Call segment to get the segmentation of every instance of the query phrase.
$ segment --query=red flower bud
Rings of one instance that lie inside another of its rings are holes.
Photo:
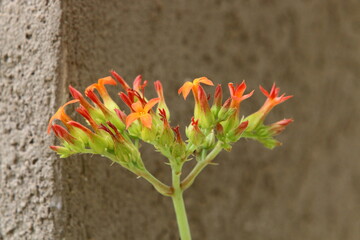
[[[221,107],[222,103],[222,94],[223,96],[221,84],[218,84],[215,90],[214,99],[214,103],[212,104],[218,107]]]
[[[117,140],[121,142],[125,140],[124,138],[118,130],[115,125],[113,125],[109,120],[107,123],[110,128],[112,128],[115,133],[115,135],[117,139]]]
[[[117,73],[113,70],[110,71],[110,72],[113,77],[118,81],[125,91],[126,91],[130,88],[129,86],[123,78]]]
[[[274,134],[272,135],[277,135],[281,133],[281,132],[285,130],[286,126],[293,122],[295,120],[291,119],[284,119],[282,120],[281,120],[270,125],[270,129],[269,130]]]
[[[124,103],[133,111],[134,111],[131,106],[133,103],[133,102],[125,93],[121,92],[120,91],[119,96]]]
[[[89,90],[86,92],[86,96],[90,98],[100,109],[104,114],[105,115],[109,115],[110,113],[109,111],[105,106],[100,100],[97,96],[92,90]]]
[[[198,87],[198,100],[200,104],[201,110],[204,112],[209,112],[210,110],[208,102],[208,99],[205,91],[201,86],[200,84]]]
[[[81,93],[70,85],[69,84],[69,88],[70,92],[74,99],[78,99],[79,100],[81,105],[83,106],[89,111],[93,110],[94,108],[82,95]]]
[[[97,130],[98,126],[97,124],[93,119],[87,110],[88,109],[86,109],[82,106],[79,107],[75,110],[84,117],[89,123],[95,131]]]
[[[178,143],[182,143],[183,142],[181,136],[179,129],[179,126],[175,126],[177,127],[173,127],[172,129],[174,132],[176,136],[176,140]]]
[[[92,131],[81,124],[75,121],[69,121],[68,124],[81,130],[85,133],[90,137],[91,137],[93,133]]]
[[[59,125],[55,124],[51,126],[51,127],[55,134],[58,138],[62,139],[67,142],[73,144],[76,139],[72,136],[70,134],[66,129]]]
[[[241,122],[237,128],[235,130],[235,135],[239,136],[240,135],[244,132],[247,127],[249,122],[247,121],[243,121],[245,122]]]
[[[114,141],[118,141],[116,137],[109,128],[108,129],[105,125],[101,124],[99,127],[99,129],[106,131],[112,138]]]
[[[223,126],[219,123],[217,123],[215,129],[217,134],[222,135],[224,132]]]
[[[114,110],[121,121],[124,123],[126,122],[126,118],[127,116],[124,112],[118,109],[114,109]]]
[[[158,79],[158,81],[155,81],[154,84],[155,89],[159,98],[160,98],[160,102],[163,101],[164,101],[163,88],[161,83]]]
[[[71,150],[67,148],[59,146],[50,146],[50,150],[51,149],[59,154],[61,158],[64,158],[76,153]]]

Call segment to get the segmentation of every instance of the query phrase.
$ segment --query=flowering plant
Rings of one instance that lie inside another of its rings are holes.
[[[214,158],[224,149],[230,152],[232,143],[236,142],[241,138],[247,138],[257,140],[266,147],[271,149],[282,144],[273,137],[283,131],[287,125],[293,121],[292,119],[284,119],[269,125],[264,125],[264,120],[272,108],[293,96],[279,95],[279,89],[274,84],[269,92],[260,86],[260,90],[267,98],[263,106],[257,111],[249,116],[240,118],[239,114],[241,102],[252,96],[253,91],[244,95],[247,85],[244,81],[240,84],[228,83],[230,97],[223,103],[223,94],[221,85],[217,85],[212,105],[209,104],[209,98],[201,84],[213,86],[213,82],[205,77],[197,78],[192,82],[185,82],[178,92],[183,95],[185,100],[191,91],[195,100],[194,115],[186,129],[187,141],[183,140],[180,133],[179,126],[171,127],[170,122],[170,113],[165,101],[161,82],[157,80],[154,84],[158,97],[151,99],[145,98],[145,88],[148,81],[143,81],[140,75],[136,77],[131,88],[123,78],[116,71],[111,71],[111,76],[99,79],[97,83],[91,85],[85,89],[86,98],[77,90],[69,85],[70,92],[74,99],[62,105],[51,118],[47,129],[48,133],[52,130],[60,140],[62,146],[51,146],[50,148],[55,151],[63,158],[78,153],[88,153],[102,155],[121,165],[138,176],[147,180],[161,194],[172,198],[177,219],[181,240],[190,240],[191,236],[183,199],[183,192],[192,185],[199,173],[208,165],[213,163]],[[145,166],[139,151],[140,140],[152,144],[156,150],[168,158],[172,173],[172,185],[168,186],[152,175]],[[117,85],[117,81],[124,90],[118,94],[121,100],[128,106],[130,114],[126,114],[108,94],[105,85]],[[86,121],[87,127],[73,120],[65,113],[65,106],[76,103],[80,104],[76,110]],[[183,164],[194,158],[196,162],[195,166],[185,178],[181,178]],[[53,124],[53,120],[60,120],[64,126]]]

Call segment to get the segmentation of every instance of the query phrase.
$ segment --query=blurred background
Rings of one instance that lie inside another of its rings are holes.
[[[223,152],[215,159],[219,166],[209,166],[186,193],[185,197],[193,239],[238,239],[255,240],[272,239],[317,240],[360,239],[360,153],[359,146],[360,128],[358,122],[360,115],[360,2],[355,0],[339,1],[234,0],[182,1],[114,1],[5,1],[0,2],[1,11],[0,34],[1,58],[0,157],[0,239],[179,239],[171,201],[155,192],[148,183],[105,159],[86,155],[61,160],[47,148],[55,139],[45,134],[47,121],[59,106],[70,98],[67,88],[69,84],[82,91],[99,78],[109,75],[109,70],[114,69],[130,82],[140,73],[150,82],[148,92],[155,96],[152,85],[155,80],[162,80],[174,124],[188,124],[191,118],[193,106],[192,100],[185,101],[176,92],[184,81],[204,75],[225,87],[228,82],[240,83],[245,78],[249,90],[255,89],[255,95],[242,104],[242,114],[247,115],[257,110],[265,99],[258,89],[259,84],[269,89],[274,82],[285,92],[295,97],[275,108],[268,119],[268,123],[287,118],[295,120],[279,138],[284,145],[273,150],[266,149],[257,142],[242,140],[236,143],[231,153]],[[165,159],[148,146],[143,146],[144,162],[154,174],[165,182],[170,183],[168,166],[164,164]],[[112,87],[114,99],[119,89]],[[215,89],[205,88],[211,93]]]

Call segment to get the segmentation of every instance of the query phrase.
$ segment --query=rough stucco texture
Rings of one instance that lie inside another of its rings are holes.
[[[51,143],[52,138],[46,137],[46,120],[54,110],[55,102],[57,57],[59,48],[60,5],[46,1],[6,1],[0,1],[0,102],[0,239],[53,239],[55,232],[54,219],[59,205],[56,201],[55,186],[56,169],[55,156],[49,152],[47,145]]]
[[[269,120],[273,121],[292,116],[296,121],[280,138],[285,145],[270,152],[252,141],[240,141],[231,153],[222,153],[217,160],[221,165],[207,168],[185,195],[194,239],[242,239],[253,240],[274,239],[315,240],[360,239],[360,167],[358,143],[360,132],[357,122],[360,112],[358,100],[360,70],[360,3],[356,1],[329,1],[323,2],[274,0],[270,1],[206,1],[206,5],[198,1],[108,1],[90,0],[86,1],[63,1],[61,62],[48,48],[52,43],[52,37],[39,38],[30,46],[36,60],[47,57],[48,66],[42,61],[35,65],[25,50],[17,50],[11,46],[24,37],[11,38],[2,49],[1,84],[6,87],[1,96],[1,130],[9,139],[2,137],[1,160],[1,232],[5,239],[22,235],[32,236],[31,230],[45,234],[53,229],[54,221],[59,227],[59,239],[178,239],[178,234],[170,199],[160,196],[147,183],[104,159],[91,156],[81,156],[58,161],[60,172],[45,146],[44,128],[54,101],[51,97],[55,88],[53,64],[59,64],[62,77],[58,84],[58,102],[70,97],[62,93],[64,86],[71,84],[81,90],[98,78],[108,75],[108,69],[115,69],[127,79],[132,79],[139,73],[151,82],[159,79],[163,81],[174,124],[190,122],[192,101],[183,102],[175,93],[184,80],[204,75],[219,83],[247,81],[249,89],[257,89],[258,83],[270,87],[274,81],[287,93],[294,94],[295,98],[277,108]],[[151,148],[143,147],[144,159],[151,172],[169,184],[168,168]],[[242,105],[243,114],[249,114],[260,106],[264,97],[258,92]],[[22,111],[10,112],[8,101],[16,94],[15,108],[27,109],[28,116]],[[52,206],[54,192],[61,196],[58,208]],[[36,212],[44,208],[48,211],[45,220]],[[30,196],[23,196],[34,187],[40,191]],[[50,11],[49,7],[39,6],[36,13]],[[19,54],[26,62],[12,63]],[[17,18],[25,26],[27,14]],[[33,76],[31,68],[37,66],[41,71]],[[12,31],[17,34],[27,32],[25,28]],[[17,213],[22,203],[25,203],[25,211]],[[56,12],[48,21],[58,21]],[[36,93],[37,81],[43,81]],[[12,3],[5,2],[7,12]],[[58,26],[45,25],[55,31]],[[32,145],[30,134],[30,128],[34,139]],[[43,27],[38,31],[44,33],[47,28]],[[10,139],[18,139],[15,145]],[[57,183],[51,183],[56,175]],[[38,116],[32,119],[35,111]]]

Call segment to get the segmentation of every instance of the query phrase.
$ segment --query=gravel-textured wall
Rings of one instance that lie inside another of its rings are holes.
[[[57,87],[59,76],[57,72],[59,60],[59,32],[61,12],[59,3],[52,1],[5,1],[0,1],[0,120],[0,239],[54,239],[55,233],[55,219],[61,204],[56,187],[59,165],[54,161],[58,158],[49,151],[48,146],[54,138],[46,136],[46,122],[57,106],[56,101],[62,101],[60,93],[64,91]]]
[[[295,98],[276,108],[270,120],[293,117],[296,121],[280,138],[285,145],[270,152],[254,142],[240,141],[231,153],[222,153],[217,160],[221,165],[208,167],[185,196],[194,239],[240,239],[253,240],[274,239],[315,240],[360,239],[360,166],[358,145],[360,108],[358,101],[360,70],[360,4],[357,0],[316,2],[306,1],[205,1],[182,1],[177,3],[166,1],[62,1],[61,53],[56,59],[58,39],[47,33],[45,38],[33,38],[49,30],[56,34],[59,26],[49,23],[59,21],[58,5],[40,5],[20,16],[7,15],[10,22],[2,22],[15,37],[7,36],[1,55],[1,85],[6,88],[1,95],[2,144],[1,153],[1,232],[5,239],[26,235],[31,239],[31,230],[44,235],[58,226],[61,239],[177,239],[177,229],[170,200],[155,193],[149,184],[104,159],[84,156],[55,161],[44,145],[44,127],[56,99],[57,106],[69,96],[63,93],[65,85],[71,84],[82,90],[99,77],[106,76],[109,69],[114,69],[130,80],[140,73],[151,82],[160,78],[164,83],[169,104],[174,110],[172,115],[175,123],[189,122],[192,103],[176,96],[176,91],[184,80],[204,75],[216,82],[240,81],[246,79],[250,89],[257,89],[258,83],[270,87],[275,80],[286,93],[294,94]],[[168,169],[161,158],[149,148],[144,149],[145,162],[156,176],[169,183]],[[38,34],[32,33],[33,40],[26,40],[28,22],[41,12],[48,17],[46,27],[39,27]],[[245,115],[258,108],[265,98],[258,92],[241,106]],[[34,41],[29,47],[30,55],[23,48],[17,50],[16,41]],[[35,212],[43,208],[49,211],[45,219]],[[12,3],[5,1],[1,9],[8,13]],[[32,195],[26,195],[32,188],[40,189]],[[33,66],[40,70],[31,76]],[[20,212],[21,204],[25,204],[25,210]],[[13,63],[19,54],[21,61]],[[34,141],[31,145],[30,129]],[[10,23],[15,20],[19,21],[18,25]],[[61,74],[56,76],[56,67]],[[56,87],[59,93],[52,94]],[[52,197],[56,193],[62,197]]]

